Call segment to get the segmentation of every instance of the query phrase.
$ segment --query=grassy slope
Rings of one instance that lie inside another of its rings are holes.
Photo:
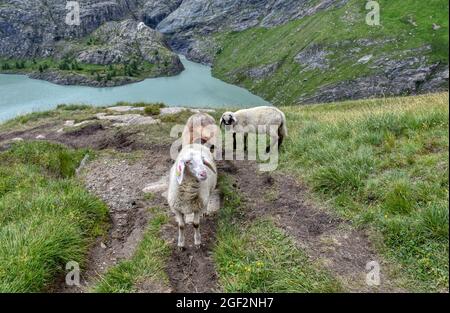
[[[34,292],[41,291],[50,285],[58,273],[63,273],[66,262],[74,260],[82,264],[90,239],[102,233],[106,222],[107,208],[103,203],[87,193],[84,188],[73,176],[76,168],[86,152],[69,150],[58,145],[41,142],[16,143],[10,150],[0,153],[0,292]]]
[[[220,285],[225,292],[337,292],[342,290],[339,283],[331,274],[311,263],[303,251],[298,249],[292,239],[288,236],[269,219],[264,218],[253,221],[244,221],[239,218],[241,211],[246,209],[241,202],[239,193],[234,189],[227,176],[220,176],[219,187],[224,197],[224,204],[219,213],[219,218],[217,234],[217,243],[213,254],[220,280]]]
[[[403,1],[395,1],[383,0],[379,1],[381,9],[381,26],[368,26],[365,22],[366,11],[364,1],[350,0],[348,4],[340,9],[323,12],[270,29],[254,28],[241,32],[218,34],[216,40],[221,47],[214,64],[213,74],[221,79],[242,85],[278,105],[296,104],[299,97],[314,94],[318,87],[328,84],[372,74],[376,70],[371,68],[372,62],[386,53],[392,59],[401,59],[406,56],[400,52],[409,49],[418,48],[430,43],[432,51],[427,54],[430,63],[440,61],[448,65],[448,2],[444,0],[421,1],[417,0]],[[335,54],[327,56],[331,65],[329,71],[313,70],[301,72],[302,67],[293,59],[300,51],[314,44],[319,44]],[[280,62],[281,66],[273,75],[261,80],[250,79],[245,73],[248,69],[275,63]],[[349,50],[355,47],[354,43],[345,40],[370,39],[375,40],[396,39],[393,41],[362,48],[359,52],[349,55]],[[372,61],[365,65],[355,63],[359,58],[369,54],[374,55]],[[432,30],[433,22],[441,26],[439,30]],[[418,26],[413,26],[408,20],[414,21]]]
[[[448,93],[424,96],[360,101],[304,107],[285,107],[290,134],[282,151],[280,169],[296,175],[310,186],[318,202],[323,203],[358,227],[368,229],[379,249],[388,260],[399,265],[406,290],[436,291],[448,289],[448,222]],[[220,185],[225,196],[225,205],[219,216],[219,225],[214,256],[223,291],[338,291],[340,287],[329,274],[308,263],[302,251],[295,249],[290,238],[285,236],[270,220],[265,219],[243,223],[239,219],[240,199],[223,176]],[[16,205],[23,203],[37,212],[58,214],[58,210],[46,211],[47,206],[37,205],[37,200],[51,203],[57,199],[66,199],[66,193],[75,194],[83,199],[87,194],[71,179],[60,179],[61,171],[57,160],[45,145],[41,147],[44,157],[39,159],[31,157],[37,153],[14,151],[1,153],[0,206],[0,227],[7,221],[10,227],[28,227],[41,213],[21,216]],[[150,223],[149,229],[135,256],[111,270],[97,287],[96,291],[133,291],[142,279],[158,277],[164,282],[163,263],[167,255],[166,247],[159,237],[159,227],[166,222],[166,217],[155,212],[156,219]],[[74,106],[66,106],[58,110],[45,113],[34,113],[0,125],[0,130],[15,129],[28,125],[73,116],[80,120],[87,118],[99,110]],[[32,240],[21,241],[23,251],[33,251],[33,258],[28,257],[27,262],[20,263],[22,255],[16,251],[15,258],[0,258],[0,275],[5,275],[4,267],[15,263],[28,267],[20,268],[21,273],[34,273],[35,264],[46,264],[48,250],[42,249]],[[24,287],[35,281],[34,290],[48,281],[50,275],[14,281],[0,279],[2,290],[29,290]],[[78,224],[74,223],[63,232],[44,236],[57,242],[61,238],[76,238]],[[87,213],[76,205],[63,206],[83,217]],[[184,113],[167,122],[183,123],[190,115]],[[22,240],[22,236],[30,236],[24,230],[5,238]],[[39,197],[32,192],[36,187],[45,188],[46,197]],[[163,129],[157,140],[166,140],[171,124]],[[64,183],[67,188],[51,189],[48,180],[57,185]],[[1,206],[9,198],[8,207],[16,208],[2,212]],[[73,247],[80,256],[80,246],[68,245],[70,254]],[[58,223],[65,223],[66,219],[57,214]],[[31,167],[33,171],[19,170],[23,166]],[[290,279],[293,270],[300,279]],[[55,221],[53,214],[47,223]],[[148,126],[148,131],[154,128],[160,126]],[[7,198],[2,194],[8,189]],[[44,232],[47,226],[38,228]]]
[[[290,131],[290,135],[280,159],[282,170],[297,174],[300,178],[308,183],[320,198],[356,225],[369,228],[381,236],[377,242],[381,250],[391,259],[400,264],[407,278],[406,288],[426,291],[448,289],[449,267],[449,238],[448,179],[449,147],[448,124],[449,120],[448,93],[425,96],[359,101],[330,105],[321,105],[301,108],[285,107]]]

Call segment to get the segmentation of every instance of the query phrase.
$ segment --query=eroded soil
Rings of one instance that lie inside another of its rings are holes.
[[[277,224],[296,240],[297,245],[306,252],[313,261],[319,262],[334,275],[338,276],[346,289],[353,292],[374,292],[397,291],[389,282],[388,277],[381,271],[381,278],[382,284],[378,287],[371,287],[366,284],[366,263],[376,260],[383,268],[383,261],[376,253],[365,232],[354,229],[349,223],[310,203],[307,199],[308,189],[300,184],[292,177],[284,173],[260,173],[255,162],[240,161],[238,162],[228,162],[222,167],[223,171],[227,172],[233,177],[237,189],[242,194],[245,208],[243,218],[247,220],[253,220],[258,217],[268,216],[273,218]]]

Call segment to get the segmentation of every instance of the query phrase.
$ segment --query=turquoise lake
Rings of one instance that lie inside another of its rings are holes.
[[[31,79],[24,75],[18,75],[0,74],[0,121],[31,112],[51,109],[60,104],[74,104],[111,105],[119,101],[136,102],[142,101],[149,102],[163,102],[169,106],[204,107],[221,107],[225,106],[248,107],[269,104],[265,100],[251,93],[245,89],[226,83],[211,76],[211,67],[189,61],[181,57],[182,62],[186,70],[176,76],[147,79],[141,82],[117,87],[98,88],[79,86],[65,86],[39,80]]]

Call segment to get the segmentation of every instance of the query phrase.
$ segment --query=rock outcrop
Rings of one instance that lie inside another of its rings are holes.
[[[29,75],[34,78],[43,79],[60,84],[70,84],[94,86],[115,86],[135,82],[147,77],[168,76],[180,73],[184,68],[178,56],[170,50],[163,35],[134,18],[142,4],[136,0],[104,1],[98,0],[80,1],[80,25],[66,25],[66,15],[69,11],[65,8],[67,1],[59,0],[35,1],[7,0],[0,5],[0,57],[25,59],[38,58],[51,58],[57,62],[65,58],[74,59],[82,64],[110,65],[115,64],[128,64],[133,60],[137,63],[147,62],[151,64],[138,78],[131,75],[117,73],[117,77],[108,80],[100,79],[94,75],[54,69],[47,71],[37,71]]]
[[[54,54],[57,43],[62,40],[70,40],[84,37],[95,30],[107,21],[120,20],[129,16],[136,7],[138,1],[132,0],[109,1],[105,0],[95,0],[79,1],[80,7],[80,25],[67,25],[66,16],[70,11],[66,8],[67,0],[4,0],[0,5],[0,55],[6,57],[22,58],[41,57],[48,57]]]
[[[120,22],[107,22],[90,35],[90,38],[95,44],[91,46],[84,46],[76,48],[75,55],[78,62],[105,65],[123,63],[130,63],[133,59],[140,62],[146,61],[162,69],[159,74],[178,74],[183,68],[183,67],[177,55],[169,50],[164,40],[163,35],[147,26],[143,23],[132,20],[127,20]]]
[[[333,102],[337,101],[362,99],[374,97],[379,97],[403,95],[410,95],[430,92],[447,91],[448,87],[449,72],[448,67],[440,64],[434,64],[426,65],[425,61],[422,57],[420,62],[420,58],[411,58],[401,61],[386,61],[382,64],[385,69],[383,72],[369,76],[364,76],[353,80],[345,81],[319,88],[314,95],[306,97],[299,98],[298,102],[303,104]],[[418,66],[415,69],[414,65]]]
[[[321,0],[313,4],[308,0],[184,0],[177,8],[158,24],[157,29],[168,36],[174,49],[193,59],[198,59],[198,55],[206,51],[215,52],[201,46],[209,42],[203,43],[202,37],[220,31],[242,31],[255,26],[270,27],[282,24],[288,21],[312,15],[321,10],[339,7],[345,4],[349,0]],[[204,57],[208,60],[214,57],[206,53]]]

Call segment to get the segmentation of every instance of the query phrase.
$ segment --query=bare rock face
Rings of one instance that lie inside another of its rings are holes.
[[[108,22],[104,24],[94,32],[90,36],[95,43],[92,47],[82,48],[76,57],[79,62],[105,65],[119,63],[126,63],[130,62],[132,58],[145,60],[153,64],[167,64],[174,67],[173,70],[168,69],[169,72],[175,72],[182,67],[177,55],[170,51],[166,45],[162,34],[150,28],[143,23],[132,20],[126,20],[121,22]]]
[[[264,78],[272,74],[278,69],[279,65],[278,63],[273,63],[271,64],[270,64],[255,68],[253,68],[247,71],[247,75],[253,79],[259,80],[258,79]]]
[[[211,63],[216,50],[213,43],[208,40],[203,40],[204,36],[222,30],[231,30],[240,31],[256,26],[271,27],[298,18],[345,4],[349,0],[322,0],[313,3],[309,0],[88,0],[80,1],[80,25],[67,25],[65,19],[68,12],[66,8],[67,0],[4,0],[0,6],[0,56],[20,58],[61,56],[67,42],[86,37],[101,27],[103,32],[122,26],[110,26],[107,22],[131,19],[144,22],[148,26],[169,36],[171,46],[178,52],[184,53],[191,59],[205,63]],[[80,60],[104,64],[114,63],[125,57],[122,49],[111,48],[103,52],[89,51],[79,56]],[[119,35],[114,43],[125,38]],[[156,34],[150,34],[152,39]]]
[[[80,25],[66,25],[66,16],[69,11],[66,8],[67,0],[4,0],[0,6],[0,55],[6,57],[24,58],[37,57],[48,57],[54,55],[55,44],[64,39],[69,40],[83,37],[90,33],[107,21],[124,19],[136,6],[138,1],[134,0],[111,1],[105,0],[92,0],[80,1]]]
[[[328,51],[323,48],[316,45],[313,45],[298,53],[294,59],[303,67],[303,71],[314,70],[316,69],[325,70],[329,68],[327,56],[333,53]]]
[[[157,25],[171,13],[177,9],[181,4],[184,0],[167,0],[163,1],[159,0],[150,0],[145,2],[140,12],[141,20],[147,25],[155,29]]]
[[[219,31],[227,30],[242,31],[255,26],[271,27],[285,23],[291,20],[314,14],[319,11],[338,7],[344,5],[349,0],[322,0],[312,3],[308,0],[184,0],[179,6],[157,25],[157,29],[170,37],[172,46],[175,50],[187,55],[189,58],[198,59],[199,51],[211,51],[207,49],[201,49],[198,47],[204,43],[196,37],[207,35]],[[212,57],[207,55],[203,56],[208,60]]]

